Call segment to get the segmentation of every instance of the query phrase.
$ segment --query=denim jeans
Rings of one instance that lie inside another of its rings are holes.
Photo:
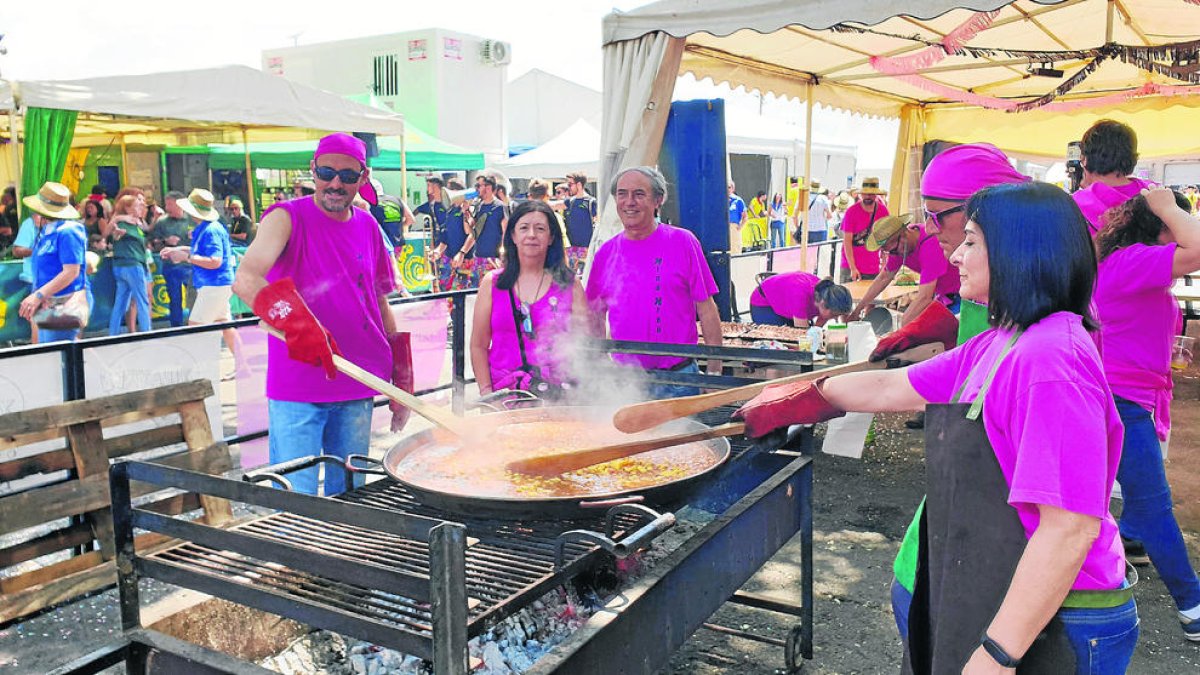
[[[1131,599],[1123,605],[1114,608],[1094,609],[1061,608],[1056,614],[1076,655],[1076,674],[1081,675],[1120,675],[1126,673],[1138,639],[1139,631],[1139,621],[1135,601]]]
[[[827,233],[826,229],[821,231],[810,231],[808,234],[808,242],[810,245],[826,241],[827,237]]]
[[[78,329],[56,330],[40,328],[39,333],[38,340],[40,344],[62,341],[72,342],[76,340],[79,332]]]
[[[191,285],[192,270],[190,265],[169,265],[163,267],[163,275],[169,300],[169,319],[171,327],[179,327],[184,325],[183,306],[187,291],[187,287]]]
[[[650,384],[648,390],[648,395],[650,399],[662,399],[696,395],[700,393],[699,387],[683,385],[665,384]],[[673,372],[684,374],[699,374],[699,368],[695,361],[685,367]]]
[[[755,324],[762,325],[791,326],[791,321],[777,313],[770,306],[750,305],[751,320]]]
[[[340,402],[314,403],[285,401],[269,399],[269,462],[275,464],[306,456],[323,454],[344,459],[351,454],[368,454],[373,404],[372,398]],[[307,494],[318,494],[318,466],[286,475],[296,491]],[[325,474],[323,495],[330,496],[342,493],[347,489],[344,472],[329,469]]]
[[[113,270],[116,286],[116,293],[110,317],[109,335],[121,335],[126,314],[132,300],[137,310],[137,326],[139,331],[149,331],[151,326],[149,298],[146,287],[147,271],[141,265],[114,265]]]
[[[1141,406],[1120,397],[1115,397],[1116,406],[1125,430],[1123,449],[1117,479],[1122,488],[1123,506],[1119,527],[1122,536],[1142,542],[1149,557],[1179,609],[1186,610],[1200,605],[1200,582],[1189,561],[1188,552],[1173,512],[1172,498],[1167,481],[1160,447],[1150,412]]]
[[[1076,656],[1076,673],[1080,675],[1115,675],[1125,673],[1137,642],[1139,623],[1135,603],[1132,599],[1125,604],[1115,608],[1095,609],[1060,608],[1056,615],[1062,623],[1068,640]],[[895,621],[902,640],[907,640],[908,617],[913,595],[893,578],[891,598]]]
[[[770,246],[773,248],[786,246],[786,224],[782,221],[773,221],[769,223],[770,237]]]

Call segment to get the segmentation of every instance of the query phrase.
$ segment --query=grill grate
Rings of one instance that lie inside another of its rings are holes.
[[[599,547],[575,542],[566,544],[564,568],[555,570],[555,541],[562,532],[579,528],[603,532],[604,513],[577,519],[533,522],[463,517],[426,506],[398,482],[385,478],[344,494],[338,499],[388,510],[463,523],[469,539],[466,554],[466,575],[469,619],[468,635],[473,637],[599,562]],[[322,604],[396,627],[427,638],[431,637],[431,617],[428,607],[410,599],[338,580],[306,573],[238,553],[219,551],[190,542],[150,556],[157,561],[231,583],[268,589],[305,602]],[[370,562],[427,576],[429,571],[429,548],[423,543],[362,528],[280,512],[233,527],[236,531],[270,540],[285,542],[331,556]],[[703,413],[698,419],[707,424],[723,424],[735,408],[725,407]],[[731,438],[732,462],[750,447],[750,441]],[[617,536],[638,524],[637,518],[622,515],[618,520]]]

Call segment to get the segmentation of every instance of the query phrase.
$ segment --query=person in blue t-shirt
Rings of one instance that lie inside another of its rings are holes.
[[[742,253],[742,242],[741,237],[742,230],[748,219],[747,207],[743,199],[735,193],[736,187],[734,181],[728,181],[728,215],[730,231],[729,252],[736,255]]]
[[[36,241],[39,229],[31,216],[21,222],[11,250],[13,258],[22,259],[22,269],[19,276],[20,280],[30,285],[30,292],[34,291],[33,282],[33,271],[32,262],[33,248]],[[37,344],[39,340],[39,331],[37,325],[31,322],[31,344]]]
[[[598,212],[596,199],[586,192],[587,177],[584,172],[573,172],[566,175],[568,194],[567,198],[561,201],[551,203],[552,208],[563,212],[568,240],[567,254],[568,258],[567,264],[577,275],[582,274],[591,241]]]
[[[429,259],[436,277],[437,290],[442,292],[469,287],[470,273],[458,274],[462,260],[457,258],[466,241],[468,232],[464,223],[464,206],[462,201],[451,202],[444,193],[445,186],[455,191],[461,191],[465,189],[462,183],[452,179],[447,185],[438,177],[429,177],[427,181],[427,202],[418,207],[418,212],[431,215],[432,225],[431,247]]]
[[[220,221],[220,215],[214,207],[214,198],[210,191],[198,188],[192,190],[187,198],[177,200],[176,204],[192,220],[194,228],[191,233],[190,246],[166,247],[160,252],[163,257],[177,263],[187,262],[192,265],[192,281],[197,294],[188,319],[189,326],[232,321],[230,304],[234,277],[231,240],[228,231]],[[238,374],[249,373],[249,367],[243,360],[240,340],[232,327],[222,331],[225,343],[234,356]]]
[[[30,262],[32,279],[31,293],[20,302],[18,315],[33,324],[35,314],[53,304],[61,304],[74,310],[73,314],[86,326],[88,318],[86,294],[89,282],[84,268],[87,245],[87,234],[83,225],[74,221],[80,214],[70,205],[70,190],[57,182],[46,182],[37,194],[25,197],[22,201],[33,212],[32,221],[36,229]],[[80,332],[78,327],[58,329],[42,328],[38,336],[42,342],[74,341]]]
[[[484,171],[476,179],[476,188],[479,198],[470,215],[467,237],[462,248],[455,257],[460,267],[470,270],[471,287],[477,287],[482,276],[488,272],[501,267],[499,252],[504,231],[507,225],[505,204],[497,198],[496,189],[502,181],[494,171]]]

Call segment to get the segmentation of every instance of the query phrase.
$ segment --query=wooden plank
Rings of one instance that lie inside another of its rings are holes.
[[[171,424],[111,438],[105,440],[106,453],[109,459],[114,459],[153,449],[166,447],[184,442],[182,424]]]
[[[187,402],[202,401],[213,394],[212,383],[207,380],[197,380],[186,383],[61,404],[0,415],[0,437],[14,436],[91,421],[102,420],[130,412],[179,405]]]
[[[179,414],[178,405],[169,405],[141,410],[121,413],[101,420],[101,427],[108,428]],[[5,436],[0,436],[0,450],[10,449],[63,436],[63,429],[59,428],[34,430],[30,432]]]
[[[139,506],[141,509],[165,515],[177,515],[199,509],[201,505],[198,496],[193,493],[181,493],[147,504]]]
[[[0,532],[12,532],[61,518],[77,515],[109,504],[108,476],[99,475],[80,480],[73,480],[0,498]]]
[[[104,441],[107,455],[111,460],[140,452],[177,444],[184,442],[182,424],[170,424],[137,432],[109,438]],[[49,473],[75,468],[74,456],[68,448],[64,447],[0,463],[0,482],[11,481],[39,473]],[[49,437],[63,436],[62,430],[56,428]],[[177,409],[170,409],[172,415]]]
[[[47,534],[0,549],[0,567],[5,567],[32,560],[41,556],[90,543],[93,539],[90,526],[83,523],[78,523],[51,532]]]
[[[52,440],[63,436],[63,430],[60,428],[56,428],[43,429],[33,432],[24,434],[4,436],[0,437],[0,451],[16,448],[44,441]]]
[[[190,449],[195,450],[207,448],[213,444],[211,425],[203,401],[195,401],[182,404],[179,407],[185,441]],[[215,525],[219,525],[233,519],[232,510],[228,500],[213,497],[206,495],[201,495],[201,502],[210,521]],[[211,473],[218,473],[213,471],[207,471]],[[228,448],[225,455],[228,456]]]
[[[114,560],[104,561],[98,551],[86,554],[15,577],[0,580],[0,624],[29,614],[53,605],[111,585],[116,582],[116,568]],[[176,541],[155,533],[149,533],[134,539],[140,555],[147,555],[176,544]]]
[[[102,429],[98,421],[70,425],[67,430],[67,437],[75,459],[77,474],[81,480],[93,477],[101,477],[105,479],[107,489],[107,480],[109,461],[105,451]],[[115,555],[111,505],[86,512],[85,516],[91,526],[105,559],[112,559]]]
[[[74,459],[70,450],[64,446],[53,450],[3,462],[0,462],[0,482],[14,481],[23,478],[41,473],[51,473],[74,468]],[[60,436],[61,431],[55,430]]]

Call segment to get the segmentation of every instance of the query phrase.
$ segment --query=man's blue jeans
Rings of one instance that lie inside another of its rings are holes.
[[[323,454],[344,459],[351,454],[368,454],[373,406],[372,398],[340,402],[316,403],[284,401],[269,399],[269,462],[275,464],[306,456]],[[307,494],[318,494],[318,468],[314,467],[285,475],[296,491]],[[344,472],[335,470],[326,470],[323,495],[330,496],[342,493],[347,489]]]
[[[1122,536],[1142,542],[1149,557],[1179,609],[1186,610],[1200,605],[1200,582],[1190,563],[1187,549],[1173,511],[1172,499],[1166,476],[1160,447],[1150,412],[1139,405],[1120,397],[1115,397],[1116,406],[1125,430],[1123,449],[1117,476],[1123,494],[1123,507],[1118,526]]]
[[[162,271],[169,300],[169,319],[171,327],[179,327],[184,325],[183,304],[187,291],[187,287],[191,285],[192,270],[190,265],[165,265]]]
[[[653,400],[698,395],[700,391],[699,387],[683,385],[665,384],[651,384],[648,388],[648,397]],[[699,366],[693,361],[691,364],[677,371],[672,371],[682,374],[699,374]]]
[[[782,221],[773,221],[769,223],[770,237],[770,246],[774,248],[786,246],[786,224]]]
[[[136,321],[139,332],[150,331],[151,323],[149,299],[146,287],[147,273],[141,265],[114,265],[113,269],[116,285],[116,293],[110,317],[109,334],[116,336],[124,332],[122,325],[131,302],[136,306]]]

